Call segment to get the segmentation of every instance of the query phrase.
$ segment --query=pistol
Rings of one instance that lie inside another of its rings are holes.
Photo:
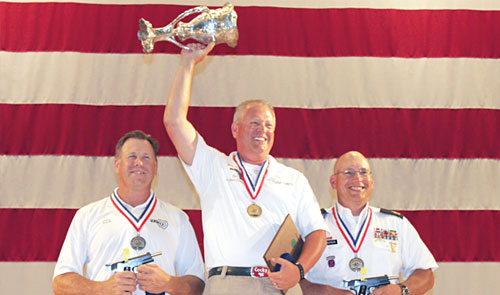
[[[390,284],[390,280],[393,280],[399,278],[396,276],[390,276],[385,275],[383,276],[367,278],[363,280],[357,279],[348,281],[344,280],[344,287],[348,287],[350,290],[354,291],[356,295],[365,295],[370,294],[378,287]]]
[[[108,264],[105,265],[108,271],[115,272],[130,271],[136,273],[137,273],[137,267],[144,264],[149,263],[154,261],[153,257],[160,255],[161,255],[161,251],[151,254],[148,251],[146,254],[131,258],[126,261],[122,261]]]

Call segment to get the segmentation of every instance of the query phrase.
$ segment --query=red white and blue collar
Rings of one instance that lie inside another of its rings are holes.
[[[126,203],[123,202],[119,197],[117,192],[118,188],[117,187],[111,195],[110,194],[110,199],[112,203],[119,212],[130,222],[137,232],[139,232],[145,223],[153,212],[155,208],[157,203],[157,199],[152,190],[151,191],[147,201],[145,202],[146,206],[144,210],[141,215],[137,218],[127,207]]]

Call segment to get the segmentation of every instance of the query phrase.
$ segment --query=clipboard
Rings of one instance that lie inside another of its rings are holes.
[[[290,214],[287,214],[284,220],[270,244],[263,257],[268,267],[271,271],[275,271],[276,267],[276,264],[272,263],[270,259],[279,257],[285,253],[289,253],[294,261],[295,263],[300,256],[302,249],[304,243],[300,234]]]

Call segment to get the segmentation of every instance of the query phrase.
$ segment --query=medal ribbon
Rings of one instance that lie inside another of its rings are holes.
[[[367,216],[366,216],[360,229],[358,232],[356,239],[353,238],[350,232],[347,227],[345,225],[337,211],[337,206],[334,211],[332,207],[332,212],[335,219],[337,225],[343,236],[354,253],[356,254],[359,250],[363,242],[368,230],[369,226],[371,222],[372,215],[372,211],[369,207],[369,212]],[[355,247],[359,238],[361,232],[362,232],[364,224],[365,224],[368,218],[368,222],[365,228],[360,242],[356,250]],[[340,224],[339,225],[339,220],[345,228],[345,229],[350,237],[353,241],[354,247],[351,243]],[[337,217],[338,214],[338,219]]]
[[[247,172],[239,155],[237,152],[233,157],[233,159],[237,165],[240,171],[247,191],[252,199],[252,201],[256,199],[262,187],[269,168],[269,161],[267,160],[262,164],[261,168],[257,177],[255,185],[253,183]],[[261,176],[263,169],[264,172],[261,178]]]
[[[110,197],[111,201],[118,211],[130,222],[137,232],[139,232],[154,210],[157,203],[157,199],[154,195],[146,206],[143,212],[139,218],[136,218],[126,207],[119,199],[117,195],[115,190]]]

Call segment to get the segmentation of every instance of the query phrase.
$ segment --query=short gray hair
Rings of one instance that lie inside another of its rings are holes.
[[[276,117],[273,106],[268,102],[266,100],[258,99],[255,99],[251,100],[247,100],[239,104],[235,109],[234,115],[233,118],[233,123],[239,123],[245,111],[250,107],[256,105],[258,105],[266,107],[270,110],[273,116],[273,118],[277,118]]]

